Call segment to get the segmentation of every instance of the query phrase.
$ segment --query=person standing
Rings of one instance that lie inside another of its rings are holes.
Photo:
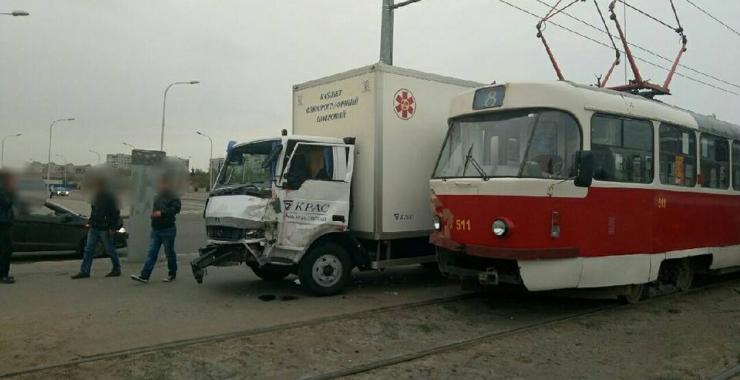
[[[15,282],[14,277],[10,276],[10,262],[12,254],[12,245],[11,232],[14,215],[13,211],[15,196],[15,181],[14,177],[11,173],[4,171],[0,171],[0,283],[11,284]]]
[[[176,235],[176,216],[181,210],[181,201],[177,195],[173,192],[171,181],[167,178],[161,178],[158,184],[158,192],[153,203],[153,210],[151,214],[151,225],[150,244],[146,262],[140,274],[135,274],[131,275],[131,279],[144,283],[148,283],[151,274],[157,261],[161,246],[164,245],[164,249],[167,260],[168,271],[168,275],[163,282],[171,282],[176,279],[177,271],[177,259],[174,247]]]
[[[121,222],[120,211],[117,200],[110,192],[104,180],[98,179],[94,184],[94,192],[90,218],[88,222],[89,227],[80,272],[70,278],[77,279],[89,278],[94,254],[99,242],[102,242],[105,249],[110,257],[112,264],[112,270],[104,277],[117,277],[121,275],[121,267],[119,257],[117,253],[113,239],[113,235],[120,226]]]

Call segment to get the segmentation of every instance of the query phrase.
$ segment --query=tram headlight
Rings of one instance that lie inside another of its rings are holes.
[[[440,220],[438,217],[434,216],[433,219],[433,227],[435,231],[441,231],[442,227],[442,225]]]
[[[492,224],[492,231],[494,235],[498,237],[502,237],[505,236],[508,231],[508,226],[506,222],[504,220],[500,219],[496,219]]]

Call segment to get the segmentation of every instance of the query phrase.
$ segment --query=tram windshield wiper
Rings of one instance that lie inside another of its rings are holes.
[[[462,173],[464,176],[467,170],[468,164],[472,163],[474,168],[478,171],[480,175],[484,180],[484,181],[488,181],[488,176],[484,169],[483,169],[472,155],[474,144],[471,145],[466,156]]]

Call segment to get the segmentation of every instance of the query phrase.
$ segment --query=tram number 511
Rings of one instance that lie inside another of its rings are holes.
[[[455,230],[458,231],[470,231],[472,230],[471,223],[470,219],[456,219],[455,222]]]
[[[657,207],[660,209],[666,209],[667,207],[668,202],[666,197],[662,196],[658,196],[657,199]]]

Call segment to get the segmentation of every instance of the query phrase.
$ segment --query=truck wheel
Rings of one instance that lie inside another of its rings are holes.
[[[299,264],[299,276],[301,284],[306,291],[317,296],[325,296],[334,295],[340,293],[349,279],[353,268],[351,259],[345,249],[339,245],[331,242],[317,244],[308,251]]]
[[[278,281],[283,279],[292,273],[292,268],[289,266],[281,266],[275,265],[267,264],[260,267],[256,265],[251,266],[251,268],[255,274],[261,279],[265,281]]]

